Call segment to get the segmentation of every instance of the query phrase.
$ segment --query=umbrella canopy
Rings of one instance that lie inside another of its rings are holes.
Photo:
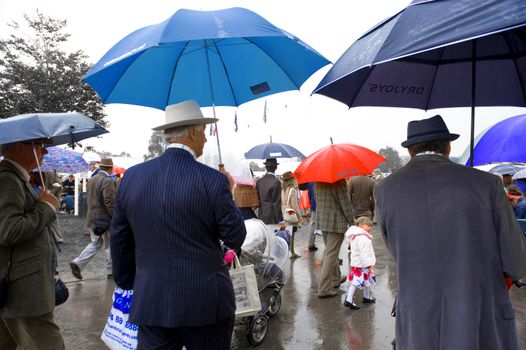
[[[82,154],[66,149],[58,147],[49,147],[47,149],[48,153],[44,157],[41,166],[41,171],[46,172],[54,171],[58,172],[67,173],[77,173],[87,171],[89,170],[89,165],[84,159]]]
[[[526,140],[524,136],[526,133],[526,114],[515,116],[501,121],[480,133],[477,137],[474,147],[474,165],[480,165],[498,162],[509,162],[526,163]],[[468,160],[462,159],[467,166]]]
[[[490,169],[489,172],[494,174],[505,175],[512,175],[519,171],[521,168],[517,166],[510,164],[499,164]]]
[[[360,38],[343,54],[314,91],[342,102],[350,107],[361,106],[383,106],[428,109],[451,107],[472,107],[471,119],[471,144],[473,146],[475,106],[526,106],[526,61],[524,57],[526,50],[526,1],[506,0],[443,0],[439,1],[415,1],[399,13],[379,24]]]
[[[241,8],[231,8],[217,11],[200,11],[181,9],[164,22],[139,29],[125,37],[106,53],[95,66],[90,69],[83,79],[96,90],[104,103],[123,103],[147,106],[164,110],[166,106],[187,100],[196,100],[200,106],[236,106],[251,100],[279,92],[298,89],[313,73],[330,62],[298,38],[276,27],[254,12]]]
[[[293,147],[289,145],[280,143],[275,143],[271,142],[269,143],[262,144],[255,146],[245,153],[245,157],[248,159],[257,159],[280,158],[293,158],[298,157],[303,159],[305,157],[300,151]]]
[[[122,167],[114,166],[112,170],[112,174],[116,174],[115,175],[119,174],[121,175],[125,173],[126,169]]]
[[[512,180],[526,179],[526,168],[524,169],[522,169],[517,172],[512,176]]]
[[[339,180],[352,176],[371,174],[376,167],[387,159],[374,152],[364,147],[347,143],[342,144],[332,144],[319,150],[305,158],[293,173],[299,183],[316,182],[334,183]]]
[[[47,144],[51,145],[72,144],[81,140],[103,134],[108,132],[107,130],[83,114],[74,112],[68,113],[42,113],[26,114],[12,117],[0,120],[0,144],[4,144],[22,141],[26,141],[40,139],[48,139]]]

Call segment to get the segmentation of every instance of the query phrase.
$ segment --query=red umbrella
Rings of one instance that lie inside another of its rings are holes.
[[[386,160],[386,159],[375,152],[364,147],[348,143],[340,144],[332,144],[332,137],[331,139],[331,145],[323,148],[305,158],[294,172],[293,175],[298,181],[298,183],[317,182],[333,183],[339,180],[352,176],[370,174],[378,165]]]
[[[113,169],[112,173],[117,175],[118,174],[122,175],[123,174],[125,173],[126,169],[122,167],[120,167],[114,166]]]

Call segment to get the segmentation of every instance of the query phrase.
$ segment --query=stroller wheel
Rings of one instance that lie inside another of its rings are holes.
[[[280,291],[278,290],[274,290],[269,300],[269,307],[267,313],[268,317],[272,317],[278,313],[281,307],[281,298]]]
[[[248,326],[247,335],[249,343],[255,346],[260,345],[264,341],[268,328],[268,318],[263,314],[256,314],[251,321]]]

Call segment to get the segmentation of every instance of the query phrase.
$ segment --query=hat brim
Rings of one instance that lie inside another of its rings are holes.
[[[157,131],[169,129],[184,126],[196,125],[205,124],[210,124],[219,121],[219,119],[215,118],[204,118],[200,117],[198,118],[185,120],[166,124],[158,126],[152,129],[152,130]]]
[[[401,143],[401,147],[407,148],[412,145],[425,142],[432,141],[443,140],[447,140],[452,141],[458,139],[460,135],[458,134],[446,133],[442,133],[440,134],[432,134],[415,137],[408,139]]]

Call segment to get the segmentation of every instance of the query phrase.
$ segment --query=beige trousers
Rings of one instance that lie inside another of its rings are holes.
[[[341,274],[339,266],[339,253],[344,238],[344,234],[324,231],[322,235],[325,244],[325,248],[320,275],[318,290],[318,294],[328,292],[333,290],[334,286],[339,285]]]
[[[52,312],[38,317],[20,318],[0,318],[0,349],[5,350],[65,350],[63,338],[59,328],[54,321]]]

